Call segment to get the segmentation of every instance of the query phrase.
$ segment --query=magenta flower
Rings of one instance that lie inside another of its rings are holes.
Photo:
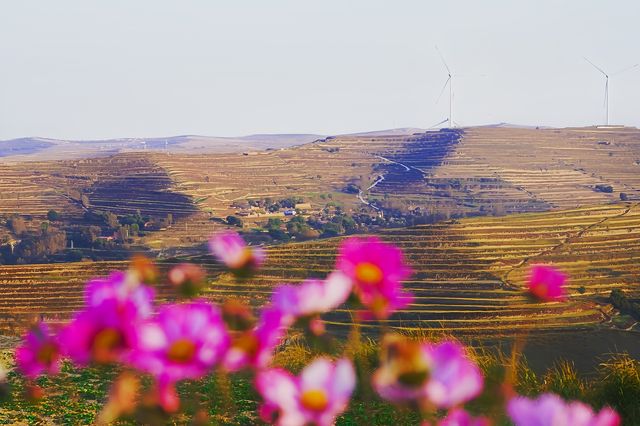
[[[239,331],[232,339],[231,345],[225,354],[224,367],[230,371],[237,371],[248,366],[257,369],[261,369],[267,367],[273,355],[273,351],[282,341],[286,332],[286,325],[283,321],[284,317],[281,311],[268,306],[262,310],[257,326],[253,330]]]
[[[334,363],[326,358],[318,358],[306,367],[297,378],[283,369],[273,369],[260,372],[256,377],[256,387],[265,402],[260,409],[261,418],[266,422],[282,426],[303,426],[309,424],[324,426],[333,425],[337,416],[341,414],[347,407],[356,382],[355,374],[351,361],[344,359],[339,360]]]
[[[257,269],[262,266],[266,258],[264,250],[260,247],[249,247],[237,232],[227,231],[222,233],[215,235],[209,240],[209,247],[212,254],[213,254],[229,268],[235,271],[249,271]]]
[[[85,365],[91,362],[106,363],[121,361],[123,356],[132,348],[135,338],[135,330],[138,323],[151,315],[153,308],[152,304],[154,293],[152,288],[140,284],[134,274],[122,272],[114,272],[105,279],[95,279],[90,281],[85,288],[85,309],[77,314],[69,324],[62,329],[59,339],[60,344],[66,354],[76,363],[80,365]]]
[[[466,356],[464,348],[456,342],[446,341],[439,344],[412,342],[398,336],[389,336],[384,343],[381,367],[373,375],[373,384],[378,393],[384,398],[396,402],[411,400],[426,400],[439,408],[450,408],[466,402],[478,396],[483,388],[483,377],[478,366]]]
[[[483,417],[474,417],[464,410],[462,409],[454,409],[450,411],[446,417],[438,422],[438,426],[489,426],[491,423],[487,418]]]
[[[38,323],[24,336],[22,344],[16,348],[15,353],[16,363],[19,370],[28,378],[33,379],[44,373],[51,374],[55,374],[59,372],[60,366],[60,348],[56,338],[50,334],[48,326],[43,323]]]
[[[114,301],[119,308],[124,308],[126,304],[131,309],[136,310],[136,316],[140,318],[148,318],[152,313],[153,309],[152,304],[155,293],[153,288],[141,284],[134,273],[118,271],[114,271],[106,278],[100,278],[94,279],[88,282],[85,288],[85,305],[90,308],[99,306],[107,301]]]
[[[184,379],[195,379],[206,375],[224,355],[230,340],[219,311],[211,305],[203,301],[195,301],[194,303],[166,305],[159,309],[157,318],[143,322],[137,326],[135,345],[129,358],[130,364],[153,375],[161,381],[173,382]]]
[[[284,314],[285,320],[289,323],[293,323],[297,318],[308,317],[328,312],[333,310],[344,303],[350,295],[352,288],[352,281],[345,275],[340,272],[334,271],[324,280],[311,279],[305,281],[299,285],[280,285],[275,289],[271,299],[273,306]]]
[[[353,281],[354,291],[359,300],[368,310],[364,316],[371,315],[378,319],[386,319],[395,311],[408,305],[412,299],[412,295],[402,289],[401,281],[409,277],[412,270],[406,265],[401,250],[395,246],[381,241],[377,237],[361,238],[353,237],[344,240],[340,246],[336,267]]]
[[[554,394],[544,394],[534,399],[522,397],[515,397],[509,401],[507,411],[515,426],[617,426],[621,424],[620,416],[613,410],[607,407],[596,413],[587,405],[579,401],[567,402],[563,401],[560,397]]]
[[[547,265],[533,265],[530,270],[528,285],[528,289],[531,294],[542,301],[564,301],[568,297],[565,289],[566,275],[554,267]]]
[[[133,345],[135,338],[135,329],[137,324],[141,319],[134,303],[130,302],[120,305],[116,299],[112,299],[102,302],[99,306],[90,307],[79,313],[60,332],[59,341],[64,353],[72,359],[77,365],[86,365],[92,362],[103,364],[121,361]]]
[[[436,345],[429,345],[426,351],[430,366],[430,377],[426,387],[426,393],[429,400],[439,407],[452,407],[470,400],[479,395],[483,388],[483,376],[477,365],[466,356],[464,347],[455,342],[446,341]]]

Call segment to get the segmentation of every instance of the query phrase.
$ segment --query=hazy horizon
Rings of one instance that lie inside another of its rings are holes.
[[[229,137],[256,134],[340,134],[404,127],[430,127],[448,116],[448,94],[435,103],[448,75],[434,47],[438,44],[453,72],[463,74],[455,80],[454,120],[461,126],[501,123],[561,127],[600,124],[604,121],[604,78],[582,58],[587,57],[611,74],[640,62],[640,54],[632,56],[640,31],[634,20],[640,13],[640,4],[629,0],[609,4],[597,1],[537,2],[524,3],[459,1],[434,5],[412,0],[394,4],[381,1],[326,2],[314,3],[288,1],[228,3],[197,1],[175,2],[142,0],[134,3],[122,1],[105,2],[66,0],[53,3],[42,1],[5,3],[0,14],[0,54],[4,59],[0,72],[0,140],[31,136],[70,140],[197,135]],[[640,97],[640,67],[610,79],[610,123],[640,126],[637,110]]]

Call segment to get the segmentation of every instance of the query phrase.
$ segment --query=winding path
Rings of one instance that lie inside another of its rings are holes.
[[[375,155],[375,157],[387,162],[398,165],[404,168],[404,172],[408,172],[413,169],[425,175],[425,172],[419,169],[412,166],[407,166],[407,165],[387,158],[379,155]],[[365,192],[361,190],[359,190],[357,197],[364,204],[376,210],[377,211],[381,211],[381,209],[374,205],[368,202],[365,198]],[[365,190],[367,192],[374,188],[385,179],[385,175],[379,175],[376,181],[372,184]]]

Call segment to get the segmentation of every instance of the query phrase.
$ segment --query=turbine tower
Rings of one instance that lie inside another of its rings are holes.
[[[438,47],[436,45],[436,49],[448,73],[448,77],[444,84],[436,102],[437,104],[448,84],[449,90],[449,111],[448,122],[449,128],[454,128],[453,115],[453,90],[452,86],[453,80],[453,75],[444,58],[444,57]]]
[[[583,58],[597,70],[605,76],[605,93],[604,97],[605,115],[605,124],[609,126],[609,81],[610,75],[601,68],[596,65],[591,61],[585,57]],[[617,72],[611,75],[612,76],[618,75],[622,73],[630,70],[638,66],[640,64],[636,64],[632,66]]]

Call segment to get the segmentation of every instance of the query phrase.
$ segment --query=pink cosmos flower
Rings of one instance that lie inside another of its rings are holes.
[[[261,369],[267,367],[272,357],[274,349],[282,342],[286,332],[286,325],[283,320],[283,313],[279,310],[267,305],[262,311],[257,326],[251,330],[238,331],[232,338],[231,345],[225,354],[224,365],[227,370],[232,371],[237,371],[248,366],[257,369]]]
[[[469,413],[462,409],[455,409],[450,411],[446,417],[439,422],[438,421],[438,426],[489,426],[491,423],[487,418],[483,417],[472,417]]]
[[[545,301],[565,301],[567,297],[567,293],[565,287],[565,283],[567,278],[565,274],[561,272],[556,268],[548,265],[533,265],[530,270],[528,285],[529,292],[538,299]]]
[[[371,315],[378,319],[386,319],[395,311],[408,305],[412,299],[412,294],[403,291],[401,281],[409,277],[412,270],[406,265],[401,250],[395,246],[381,241],[376,237],[363,238],[353,237],[345,240],[341,243],[336,268],[353,280],[354,292],[359,300],[368,310],[364,317]]]
[[[621,424],[620,416],[613,410],[607,407],[596,413],[587,405],[581,402],[565,402],[558,396],[554,394],[544,394],[535,399],[531,399],[523,397],[515,397],[509,401],[507,411],[515,426],[617,426]]]
[[[185,379],[199,378],[207,374],[223,356],[229,344],[229,337],[219,311],[213,306],[203,301],[196,301],[191,303],[167,305],[160,308],[156,318],[139,324],[136,331],[135,346],[128,361],[134,366],[153,375],[162,381],[173,382]]]
[[[153,310],[152,304],[154,293],[152,288],[140,284],[135,275],[125,272],[114,272],[105,279],[95,279],[90,281],[85,288],[85,309],[77,314],[69,324],[63,328],[58,339],[65,353],[76,363],[80,365],[85,365],[91,362],[102,363],[108,363],[120,361],[133,345],[135,337],[135,328],[138,323],[151,315]]]
[[[209,240],[209,247],[212,254],[213,254],[229,268],[235,271],[242,271],[258,269],[264,262],[267,256],[261,247],[251,247],[247,245],[243,239],[237,232],[231,231],[227,231],[222,233],[215,235]]]
[[[277,287],[272,295],[271,300],[274,307],[283,313],[287,322],[292,323],[298,318],[311,316],[324,313],[331,311],[346,302],[351,292],[353,284],[351,280],[344,274],[335,270],[324,280],[311,279],[305,281],[299,285],[281,285]]]
[[[135,339],[135,326],[141,319],[135,306],[132,302],[121,305],[113,298],[95,307],[90,307],[78,313],[61,331],[59,335],[59,342],[65,354],[71,358],[74,363],[84,366],[92,362],[103,364],[121,361],[132,347]]]
[[[115,301],[118,306],[131,305],[139,318],[148,318],[152,313],[153,309],[152,304],[155,294],[154,288],[141,284],[138,280],[136,274],[127,272],[118,271],[114,271],[106,278],[99,278],[89,281],[85,287],[85,303],[88,308],[100,306],[104,301]]]
[[[22,344],[15,351],[16,363],[19,370],[28,378],[33,379],[44,373],[51,374],[55,374],[59,372],[60,366],[60,348],[56,338],[50,334],[48,326],[43,323],[38,323],[25,335]]]
[[[260,414],[264,421],[281,426],[303,426],[309,424],[324,426],[333,425],[337,416],[341,414],[347,407],[356,382],[355,372],[350,360],[344,359],[333,362],[326,358],[318,358],[304,368],[301,374],[297,377],[282,369],[273,369],[260,372],[256,377],[256,387],[265,402],[260,409]]]
[[[373,375],[373,384],[378,393],[384,398],[396,402],[411,400],[427,400],[439,408],[450,408],[468,401],[479,395],[483,388],[483,377],[478,367],[466,356],[464,348],[456,342],[446,341],[439,344],[413,342],[398,336],[388,336],[383,343],[383,347],[381,367]]]

